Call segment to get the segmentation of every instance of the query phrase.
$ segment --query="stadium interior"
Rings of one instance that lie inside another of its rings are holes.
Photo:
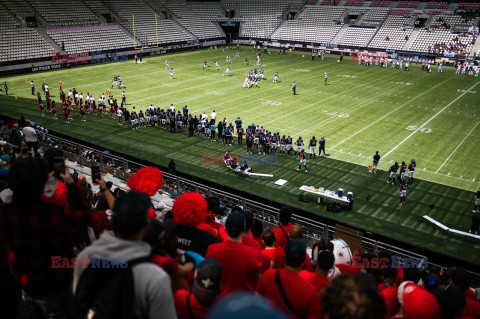
[[[138,318],[225,318],[232,316],[258,318],[268,316],[272,318],[480,318],[480,267],[478,255],[468,261],[464,254],[458,259],[454,251],[440,253],[442,242],[438,241],[439,250],[431,250],[411,242],[360,229],[332,218],[323,218],[301,209],[291,208],[257,194],[240,191],[187,171],[175,171],[175,166],[161,166],[121,150],[108,151],[94,142],[46,130],[47,126],[35,128],[39,137],[36,148],[43,156],[51,146],[62,150],[66,166],[76,182],[80,175],[87,194],[88,184],[94,184],[88,211],[94,220],[84,228],[86,237],[72,245],[72,257],[102,241],[103,231],[113,234],[118,228],[110,215],[115,213],[114,204],[124,193],[134,189],[132,179],[143,179],[149,186],[157,177],[161,180],[150,197],[156,220],[174,219],[176,233],[183,227],[191,232],[184,237],[202,242],[206,237],[191,237],[194,230],[213,234],[217,246],[233,240],[228,228],[228,215],[238,219],[236,211],[240,211],[248,228],[249,212],[255,212],[255,226],[247,236],[254,238],[261,251],[270,246],[263,231],[281,228],[287,239],[282,246],[273,246],[282,249],[284,268],[280,268],[273,257],[266,268],[308,271],[326,279],[319,289],[314,280],[300,293],[293,284],[284,288],[294,301],[285,300],[283,288],[276,292],[278,280],[264,276],[252,286],[233,288],[225,294],[250,289],[252,300],[242,300],[248,309],[231,310],[227,302],[235,302],[235,294],[224,297],[211,266],[204,276],[218,286],[214,302],[198,302],[211,288],[200,281],[202,264],[216,254],[212,251],[191,253],[190,249],[178,250],[188,255],[179,260],[176,250],[162,265],[169,276],[167,295],[145,297],[163,306],[154,314],[135,304],[134,309]],[[383,57],[394,52],[438,58],[454,58],[474,63],[479,68],[480,43],[478,28],[480,24],[480,1],[308,0],[136,0],[0,0],[0,75],[24,74],[59,64],[63,69],[76,66],[77,59],[126,54],[129,59],[143,52],[150,54],[201,49],[226,45],[257,45],[277,51],[288,48],[308,53],[314,49],[371,53]],[[25,235],[25,230],[35,226],[38,220],[21,221],[7,214],[2,218],[3,208],[14,209],[16,198],[0,192],[0,285],[6,293],[0,292],[0,318],[46,318],[58,310],[59,319],[75,313],[70,304],[56,305],[54,293],[61,292],[65,298],[65,286],[46,289],[41,277],[30,274],[52,266],[39,261],[53,256],[35,255],[36,259],[20,254],[35,248],[41,253],[43,248],[28,241],[38,237]],[[29,140],[17,145],[9,141],[18,119],[12,119],[0,106],[0,118],[2,122],[0,167],[15,171],[15,157],[29,169],[25,148],[30,148]],[[421,222],[445,231],[463,246],[480,240],[478,233],[455,230],[425,215]],[[204,203],[190,198],[175,207],[176,199],[198,193],[209,200],[203,221],[179,221],[180,215],[194,220]],[[314,306],[305,304],[292,297],[311,288],[316,288]],[[289,249],[305,249],[309,257],[296,266]],[[0,168],[0,190],[16,186]],[[95,183],[90,167],[99,165],[104,175],[100,186]],[[68,210],[72,195],[49,202]],[[348,303],[356,297],[345,296],[345,291],[353,291],[365,297],[366,302]],[[143,167],[158,167],[163,172],[140,177]],[[106,181],[116,190],[112,201],[104,196]],[[285,232],[283,225],[299,226],[301,235]],[[78,272],[70,268],[67,298],[71,293],[72,279]],[[377,265],[380,257],[389,259],[387,270]],[[188,290],[186,304],[181,303],[178,291]],[[41,225],[52,232],[68,229],[49,225]],[[331,252],[335,262],[330,266],[326,256],[326,251]],[[223,267],[224,274],[235,278],[235,272]],[[26,249],[18,243],[28,236]],[[229,285],[222,274],[222,289]],[[148,303],[135,294],[135,302]],[[73,191],[66,181],[65,193]],[[269,306],[261,302],[259,295],[265,297]],[[47,274],[48,280],[56,280],[56,275]],[[273,231],[276,240],[284,234]],[[190,294],[194,304],[193,315],[190,305]],[[404,260],[395,267],[392,260]],[[114,234],[126,241],[130,237]],[[45,250],[60,253],[66,250]],[[267,273],[265,268],[256,275]]]

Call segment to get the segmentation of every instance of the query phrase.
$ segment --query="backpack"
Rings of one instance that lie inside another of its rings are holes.
[[[113,318],[118,319],[125,318],[132,319],[137,318],[133,308],[134,294],[134,281],[132,267],[137,264],[151,262],[149,257],[142,257],[137,259],[129,260],[128,263],[119,263],[116,267],[102,268],[103,260],[99,258],[100,264],[99,268],[92,267],[92,263],[85,269],[78,282],[73,303],[73,318],[85,319],[84,318],[94,319]],[[109,262],[110,266],[113,263]]]

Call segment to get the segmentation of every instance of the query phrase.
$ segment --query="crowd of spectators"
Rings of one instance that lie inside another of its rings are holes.
[[[34,142],[15,144],[3,144],[0,156],[0,318],[17,318],[19,309],[25,309],[29,318],[66,318],[72,316],[80,318],[305,318],[423,318],[480,318],[479,292],[470,288],[469,276],[463,268],[449,268],[440,273],[414,268],[394,266],[393,256],[386,252],[376,254],[359,249],[354,254],[354,264],[340,264],[336,262],[333,243],[328,238],[319,238],[317,247],[310,256],[307,252],[304,228],[292,223],[292,208],[283,205],[274,228],[266,230],[255,212],[240,206],[234,206],[227,211],[218,198],[195,192],[182,192],[176,197],[171,209],[157,209],[150,198],[162,188],[164,181],[161,171],[152,167],[140,168],[131,174],[127,182],[130,191],[115,189],[101,177],[95,181],[99,187],[99,192],[93,192],[84,176],[72,176],[66,166],[64,152],[54,145],[40,151]],[[23,126],[13,124],[7,135],[19,131],[21,139],[33,134],[27,121]]]

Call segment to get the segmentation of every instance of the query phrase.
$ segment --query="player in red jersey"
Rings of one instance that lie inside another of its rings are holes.
[[[299,167],[298,166],[297,171],[299,171],[301,167],[302,163],[304,165],[305,171],[306,172],[307,172],[306,159],[306,154],[304,150],[305,149],[301,149],[301,151],[299,155],[300,156]]]

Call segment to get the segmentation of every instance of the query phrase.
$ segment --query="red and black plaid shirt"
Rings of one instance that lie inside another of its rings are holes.
[[[85,207],[79,209],[71,207],[68,211],[66,208],[46,203],[38,199],[33,199],[28,203],[21,205],[14,203],[4,205],[0,211],[0,237],[7,254],[12,273],[23,289],[32,294],[45,294],[65,288],[72,282],[73,268],[52,268],[52,256],[58,256],[69,259],[69,263],[64,265],[70,265],[71,260],[74,256],[73,247],[86,229],[90,218],[90,210]]]

